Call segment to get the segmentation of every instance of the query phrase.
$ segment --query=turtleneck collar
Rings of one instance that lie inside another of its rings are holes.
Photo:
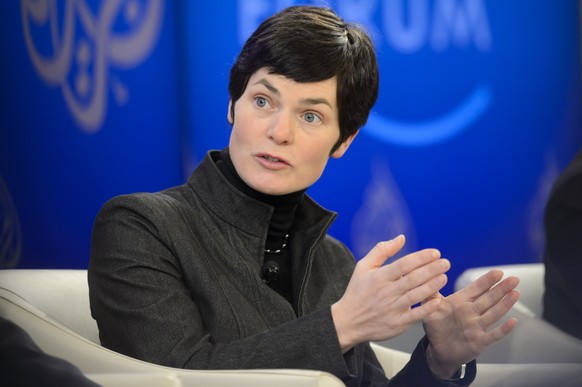
[[[290,231],[292,227],[296,209],[303,198],[306,190],[299,191],[283,195],[271,195],[260,192],[247,185],[238,174],[230,157],[228,148],[224,148],[220,153],[216,164],[218,168],[228,181],[241,192],[254,199],[269,205],[273,206],[274,210],[270,222],[268,230],[268,234],[265,248],[270,249],[277,249],[281,247],[282,242]]]

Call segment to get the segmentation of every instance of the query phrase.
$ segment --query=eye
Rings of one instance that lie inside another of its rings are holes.
[[[309,123],[316,123],[321,122],[321,118],[316,114],[312,112],[308,112],[304,114],[304,119]]]
[[[268,102],[266,98],[259,96],[257,97],[255,97],[255,103],[258,107],[263,108],[267,106],[268,104]]]

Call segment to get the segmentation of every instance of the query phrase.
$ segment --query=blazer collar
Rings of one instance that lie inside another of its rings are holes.
[[[213,213],[236,228],[255,236],[266,238],[266,234],[273,210],[272,206],[251,198],[240,191],[227,180],[216,166],[215,162],[220,151],[214,150],[208,152],[204,158],[188,180],[188,185],[192,190]],[[304,198],[297,208],[295,229],[299,231],[313,232],[314,228],[324,232],[336,218],[337,214],[322,207],[305,194]]]

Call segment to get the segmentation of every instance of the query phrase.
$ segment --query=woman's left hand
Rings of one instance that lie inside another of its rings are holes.
[[[429,365],[433,373],[438,377],[445,379],[451,378],[458,371],[462,364],[468,363],[475,358],[491,344],[506,336],[517,325],[517,320],[513,318],[509,319],[502,324],[489,330],[494,325],[503,318],[506,314],[519,299],[519,293],[516,288],[520,280],[516,277],[511,276],[502,280],[504,273],[500,270],[491,270],[464,288],[445,298],[439,292],[424,302],[437,298],[441,299],[439,308],[423,320],[424,327],[429,343],[426,354]]]

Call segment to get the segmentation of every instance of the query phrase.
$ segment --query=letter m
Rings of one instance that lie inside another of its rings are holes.
[[[491,47],[492,43],[489,25],[486,10],[482,0],[435,0],[435,5],[433,16],[432,29],[430,35],[430,41],[433,48],[439,51],[445,50],[451,43],[460,48],[468,47],[472,40],[476,48],[482,51],[488,51]]]

